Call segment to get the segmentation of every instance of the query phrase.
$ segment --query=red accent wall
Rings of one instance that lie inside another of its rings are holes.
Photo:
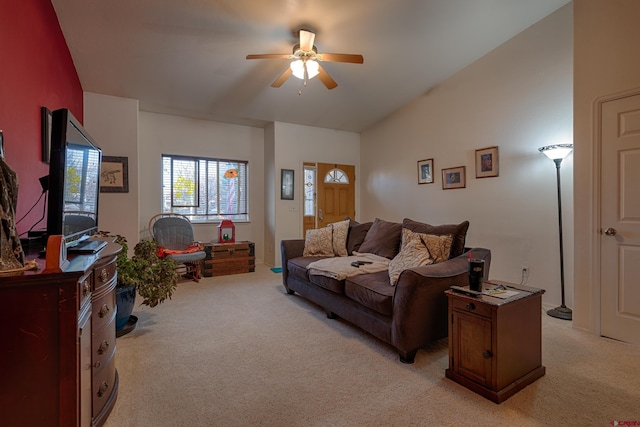
[[[51,1],[47,0],[1,0],[0,5],[0,110],[0,127],[4,136],[5,161],[18,175],[19,188],[16,220],[20,219],[34,204],[43,191],[37,178],[48,174],[49,166],[41,160],[41,130],[40,107],[44,106],[50,109],[69,108],[77,119],[83,122],[83,91]],[[18,233],[27,232],[43,215],[43,199],[33,210],[18,226]],[[46,228],[46,219],[34,228],[34,230]]]

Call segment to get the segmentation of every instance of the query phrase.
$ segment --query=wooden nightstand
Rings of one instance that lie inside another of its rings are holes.
[[[501,403],[545,374],[545,368],[541,363],[541,297],[545,290],[495,281],[491,283],[483,282],[483,289],[494,287],[496,283],[504,284],[507,289],[518,293],[506,299],[485,295],[475,296],[452,290],[445,291],[448,298],[449,328],[449,367],[445,373],[446,377],[497,403]]]

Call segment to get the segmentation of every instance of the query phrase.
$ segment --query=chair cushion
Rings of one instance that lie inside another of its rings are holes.
[[[183,250],[185,249],[194,243],[194,235],[192,225],[187,219],[180,217],[163,217],[155,221],[153,225],[153,238],[163,247],[176,250]]]

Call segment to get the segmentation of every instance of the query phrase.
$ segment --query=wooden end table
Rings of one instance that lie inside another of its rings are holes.
[[[483,290],[494,288],[499,284],[505,285],[507,291],[516,292],[505,299],[495,296],[466,294],[455,290],[447,290],[449,320],[449,367],[445,373],[446,377],[497,403],[501,403],[545,374],[545,368],[541,363],[541,300],[544,290],[500,281],[483,282]]]

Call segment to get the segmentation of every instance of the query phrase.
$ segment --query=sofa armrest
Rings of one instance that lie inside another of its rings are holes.
[[[447,299],[444,291],[448,290],[452,285],[465,286],[469,285],[468,276],[468,256],[466,252],[461,255],[441,263],[423,266],[406,270],[400,274],[396,287],[393,304],[392,339],[395,347],[402,351],[411,352],[424,347],[433,341],[446,337],[448,333],[447,315],[448,309]],[[490,249],[481,248],[472,248],[473,258],[485,259],[484,279],[488,279],[491,257]]]
[[[292,239],[288,240],[281,240],[281,252],[282,274],[283,285],[287,288],[288,270],[288,260],[302,256],[304,252],[305,240],[303,239]]]

